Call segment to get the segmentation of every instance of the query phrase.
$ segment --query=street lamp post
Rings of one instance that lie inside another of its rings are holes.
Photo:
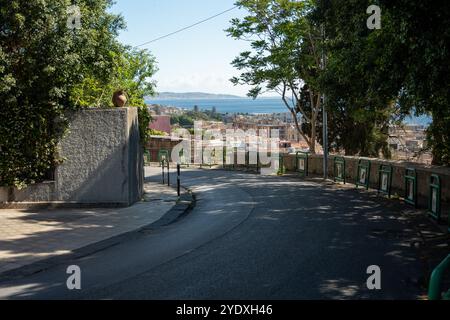
[[[325,104],[325,95],[323,95],[323,146],[323,153],[324,153],[323,157],[323,161],[324,179],[327,180],[328,178],[328,126],[327,122],[328,122],[327,116],[327,112]]]
[[[322,101],[323,117],[323,173],[324,179],[327,180],[328,178],[328,160],[329,156],[328,151],[328,118],[326,106],[326,97],[324,93],[323,95]],[[325,30],[323,26],[322,27],[322,70],[325,70],[326,66],[326,56],[324,47],[325,37]]]

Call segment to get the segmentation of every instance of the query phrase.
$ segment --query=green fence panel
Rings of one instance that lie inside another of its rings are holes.
[[[370,183],[371,161],[367,160],[362,160],[361,158],[358,163],[358,167],[356,181],[356,188],[360,187],[361,186],[369,190],[370,184]]]
[[[228,148],[224,147],[223,156],[223,169],[228,170],[236,169],[235,168],[235,153],[232,154],[231,156],[232,164],[227,164],[227,149]],[[236,152],[236,148],[234,148],[234,152],[235,152]]]
[[[335,157],[334,160],[334,181],[337,182],[343,182],[345,185],[346,183],[346,163],[345,158],[341,157]]]
[[[246,154],[246,167],[247,171],[258,171],[259,169],[259,153],[255,151],[248,151]],[[252,153],[253,154],[255,154],[256,152],[256,163],[250,163]]]
[[[204,164],[205,165],[209,166],[209,168],[212,168],[212,166],[217,165],[216,150],[217,149],[212,149],[214,150],[211,150],[209,159],[206,159],[207,160],[205,164],[205,154],[206,153],[203,153],[202,157],[202,161],[201,168]]]
[[[448,227],[449,225],[448,229],[449,234],[450,232],[450,212],[449,210],[448,217]]]
[[[159,149],[158,156],[158,162],[161,163],[163,161],[170,161],[169,152],[168,150],[162,149],[160,151]]]
[[[222,165],[223,169],[227,169],[227,162],[226,164],[227,156],[227,150],[225,146],[223,149],[223,157],[222,162],[223,160]]]
[[[442,220],[441,219],[441,180],[439,176],[434,174],[430,176],[429,192],[428,207],[428,211],[429,215],[438,221]]]
[[[302,177],[306,177],[308,176],[309,164],[309,154],[305,152],[297,152],[296,155],[296,170]]]
[[[393,167],[390,165],[380,165],[379,168],[378,190],[378,193],[386,194],[390,199],[392,192]]]
[[[286,171],[285,169],[284,156],[285,155],[281,154],[279,156],[279,168],[278,175],[284,175]]]
[[[431,276],[428,295],[429,300],[450,300],[450,290],[446,293],[443,292],[442,286],[445,272],[450,268],[450,255],[445,259],[441,263],[433,272]]]
[[[144,163],[146,166],[151,164],[151,152],[147,150],[145,151],[144,152]]]
[[[247,171],[251,170],[250,169],[250,153],[248,152],[246,152],[245,157],[245,166]]]
[[[405,194],[404,201],[409,204],[413,205],[417,208],[417,174],[416,170],[411,168],[407,168],[405,172]]]
[[[180,165],[183,166],[189,167],[190,165],[190,158],[188,162],[188,158],[187,160],[186,155],[184,149],[181,149],[179,153]]]
[[[257,173],[261,173],[261,167],[260,154],[258,149],[257,158],[257,165],[256,167]]]

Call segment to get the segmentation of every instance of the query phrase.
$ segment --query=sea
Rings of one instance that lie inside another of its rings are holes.
[[[288,112],[286,107],[280,98],[265,98],[251,99],[242,98],[240,99],[150,99],[145,102],[149,104],[157,104],[191,110],[196,106],[201,110],[210,110],[215,106],[217,113],[228,114],[234,114],[238,113],[245,114],[263,114],[284,113]],[[428,126],[432,121],[430,117],[426,116],[419,117],[410,117],[405,120],[406,124]]]

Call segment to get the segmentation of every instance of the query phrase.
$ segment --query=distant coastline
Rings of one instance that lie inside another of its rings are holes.
[[[226,94],[214,94],[199,92],[187,92],[183,93],[167,92],[160,92],[162,93],[158,93],[155,97],[147,97],[148,100],[152,99],[155,100],[172,100],[195,99],[203,99],[201,100],[210,99],[244,99],[244,97]]]
[[[269,97],[259,98],[255,100],[247,97],[242,97],[230,95],[199,93],[167,93],[162,93],[157,97],[146,97],[146,104],[157,104],[191,110],[196,106],[203,110],[210,110],[214,107],[218,113],[227,114],[276,114],[289,112],[280,97]],[[427,126],[432,122],[431,118],[427,116],[421,116],[419,117],[413,117],[405,119],[405,124],[411,124]]]

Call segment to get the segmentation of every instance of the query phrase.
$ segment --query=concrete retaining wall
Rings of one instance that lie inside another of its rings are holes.
[[[76,112],[69,117],[70,121],[69,133],[64,137],[60,144],[60,156],[65,159],[64,163],[57,168],[55,174],[55,180],[30,186],[23,190],[19,190],[11,188],[0,188],[0,201],[5,207],[7,202],[60,202],[64,204],[103,206],[128,206],[140,200],[143,193],[143,184],[144,176],[142,151],[141,153],[137,108],[118,108],[116,109],[89,109]]]
[[[416,169],[417,173],[418,195],[418,199],[420,207],[426,207],[428,202],[429,188],[429,180],[431,175],[435,174],[439,175],[441,179],[442,202],[450,205],[450,168],[446,167],[429,166],[416,163],[412,163],[399,161],[387,161],[378,159],[374,159],[353,157],[344,157],[346,164],[346,176],[348,183],[355,184],[356,180],[359,160],[362,159],[371,161],[370,184],[370,188],[378,189],[379,179],[379,165],[392,165],[393,171],[392,194],[397,194],[403,197],[405,194],[405,172],[406,168],[411,168]],[[312,175],[323,175],[323,155],[311,155],[309,158],[309,164],[308,173]],[[295,171],[295,154],[286,155],[285,164],[288,171]],[[334,164],[335,156],[330,156],[329,163],[328,174],[331,179],[334,178]]]

